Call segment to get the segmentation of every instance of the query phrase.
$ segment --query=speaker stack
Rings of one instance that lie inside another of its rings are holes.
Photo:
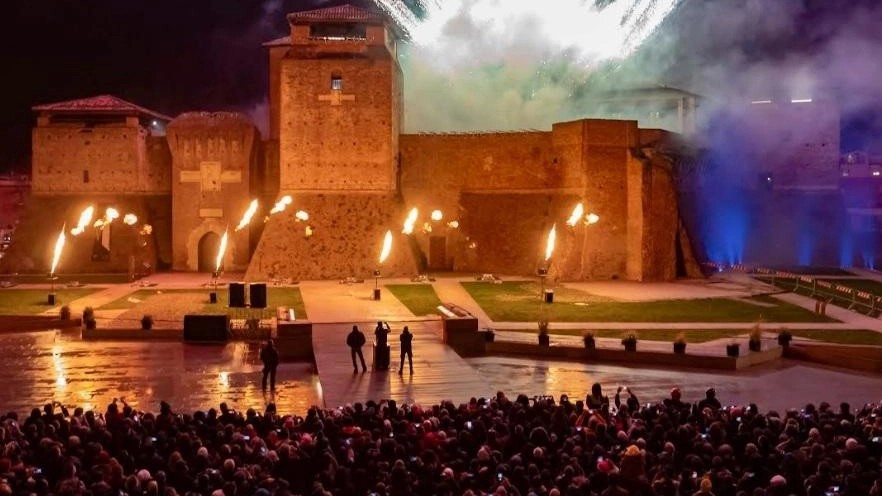
[[[245,295],[245,283],[229,283],[229,307],[234,308],[246,308]]]
[[[267,287],[265,283],[253,283],[247,285],[244,283],[229,283],[229,307],[234,308],[244,308],[248,307],[252,308],[261,309],[267,308]],[[248,300],[246,304],[246,286],[247,286]]]
[[[262,309],[267,307],[267,288],[265,283],[253,283],[249,285],[250,307]]]

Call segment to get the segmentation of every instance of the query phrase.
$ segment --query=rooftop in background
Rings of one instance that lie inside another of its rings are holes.
[[[140,106],[111,95],[101,95],[92,97],[40,105],[32,107],[32,111],[48,114],[83,114],[106,115],[135,115],[167,122],[172,121],[171,117],[165,115]]]
[[[321,22],[367,22],[382,23],[390,19],[381,14],[349,4],[343,5],[290,13],[287,17],[290,24],[299,24]]]
[[[664,100],[684,98],[692,98],[696,100],[702,99],[702,96],[688,91],[663,85],[656,85],[652,86],[644,86],[620,89],[598,92],[591,95],[590,100],[605,102],[644,100]]]

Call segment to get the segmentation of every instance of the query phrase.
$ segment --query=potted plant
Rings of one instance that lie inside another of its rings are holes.
[[[680,332],[676,337],[673,343],[673,352],[676,354],[685,354],[686,346],[686,338],[684,332]]]
[[[549,329],[549,322],[546,320],[540,320],[538,323],[538,328],[539,332],[538,337],[538,341],[540,346],[550,346],[550,337],[548,333]]]
[[[65,305],[61,307],[59,315],[60,319],[66,321],[71,319],[71,311],[69,306]]]
[[[726,350],[727,356],[732,357],[738,357],[740,354],[740,344],[733,342],[726,346]]]
[[[625,351],[629,351],[631,352],[636,351],[637,343],[637,337],[636,333],[632,332],[623,337],[621,342],[625,349]]]
[[[786,329],[781,329],[778,335],[777,339],[780,346],[789,346],[793,338],[792,334]]]
[[[92,330],[96,329],[97,324],[94,315],[94,311],[92,307],[85,307],[83,311],[83,317],[82,315],[84,325],[87,330]]]
[[[749,342],[748,340],[749,350],[752,351],[757,352],[761,350],[761,345],[762,331],[758,323],[751,328],[749,335]]]
[[[142,330],[151,330],[153,326],[154,322],[153,316],[149,315],[144,315],[141,320],[141,326]]]
[[[588,331],[583,334],[583,340],[585,349],[593,351],[596,347],[595,336],[593,331]]]

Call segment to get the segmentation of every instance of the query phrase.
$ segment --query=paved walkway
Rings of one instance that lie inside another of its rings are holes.
[[[351,324],[320,324],[313,327],[313,341],[317,372],[320,380],[325,405],[329,407],[370,399],[393,398],[399,401],[433,403],[452,398],[467,398],[476,394],[490,394],[486,380],[454,351],[441,342],[440,322],[411,323],[409,327],[414,335],[414,375],[409,374],[408,363],[402,375],[397,374],[400,356],[398,336],[402,326],[392,324],[393,333],[389,335],[392,368],[388,371],[373,370],[372,350],[374,322],[362,322],[358,325],[368,338],[368,343],[363,350],[368,368],[368,373],[353,373],[350,351],[345,344],[346,338],[351,329]]]

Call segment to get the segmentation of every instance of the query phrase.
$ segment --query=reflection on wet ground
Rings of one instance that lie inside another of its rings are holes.
[[[5,334],[0,337],[5,362],[0,372],[0,410],[24,412],[52,401],[102,410],[115,398],[124,398],[129,404],[145,410],[157,410],[160,400],[168,401],[177,411],[193,411],[214,406],[225,400],[237,408],[263,408],[267,401],[275,400],[281,412],[303,412],[314,404],[321,404],[320,385],[310,363],[280,364],[277,379],[277,389],[274,396],[264,395],[260,388],[261,370],[258,344],[232,343],[224,345],[194,345],[177,342],[83,342],[76,334],[48,331],[44,332]]]
[[[114,398],[125,398],[131,405],[147,410],[157,411],[160,400],[168,401],[179,412],[215,407],[224,400],[237,409],[263,408],[268,401],[275,399],[280,412],[302,414],[312,405],[323,405],[322,385],[311,363],[281,364],[274,398],[263,394],[260,388],[259,346],[255,344],[195,345],[172,342],[84,342],[76,335],[50,331],[0,335],[0,346],[5,360],[0,371],[0,410],[23,413],[53,400],[103,411]],[[657,401],[667,396],[672,386],[680,386],[687,401],[699,400],[707,387],[714,386],[723,404],[757,403],[762,409],[800,407],[809,402],[829,401],[833,405],[845,400],[854,405],[880,400],[882,377],[845,372],[841,370],[810,366],[788,360],[739,372],[700,372],[682,369],[642,369],[621,366],[489,357],[465,360],[486,382],[486,391],[465,390],[472,387],[448,380],[448,397],[459,403],[471,396],[489,395],[500,389],[509,393],[568,395],[572,398],[583,398],[593,382],[600,382],[610,396],[618,385],[628,385],[642,401]],[[437,395],[444,385],[419,371],[408,379],[410,395],[418,402],[428,402],[427,394]],[[395,374],[385,373],[389,381],[401,379]],[[347,375],[343,380],[361,380],[360,376]],[[386,379],[371,375],[373,381]]]

